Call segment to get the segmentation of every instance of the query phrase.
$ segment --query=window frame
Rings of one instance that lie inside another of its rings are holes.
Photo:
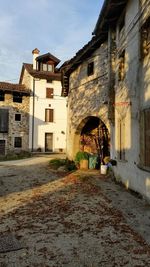
[[[18,136],[14,137],[14,148],[22,148],[22,137]],[[17,141],[17,139],[18,139],[18,140]],[[19,142],[19,140],[20,140],[20,141]]]
[[[46,108],[45,111],[45,122],[48,123],[53,123],[54,121],[54,109]]]
[[[17,122],[21,121],[21,114],[19,113],[15,113],[15,119],[16,123]],[[17,119],[16,117],[19,116],[20,116],[20,119]]]
[[[92,61],[88,63],[87,68],[87,76],[92,76],[94,73],[94,61]]]
[[[0,102],[5,101],[5,92],[1,90],[0,91],[0,101],[2,101]]]
[[[18,103],[22,103],[23,101],[23,95],[19,93],[15,92],[13,92],[13,102]]]
[[[46,90],[46,98],[51,99],[55,98],[54,97],[54,88],[47,87]]]
[[[40,67],[37,67],[40,69],[40,71],[49,72],[53,72],[54,70],[54,65],[52,64],[44,63],[43,62],[39,63]],[[50,68],[52,69],[49,69]]]

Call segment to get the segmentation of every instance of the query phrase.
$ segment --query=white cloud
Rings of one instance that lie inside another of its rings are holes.
[[[80,1],[74,0],[11,0],[6,0],[1,4],[0,15],[0,80],[13,79],[17,78],[19,76],[21,69],[22,62],[32,62],[32,55],[31,51],[37,46],[42,53],[46,53],[49,52],[53,54],[61,60],[65,60],[73,56],[85,43],[89,41],[97,19],[98,19],[100,0],[95,0],[94,5],[91,0],[84,0]]]

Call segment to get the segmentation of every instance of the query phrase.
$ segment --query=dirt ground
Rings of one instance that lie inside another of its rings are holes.
[[[48,157],[37,158],[9,163],[0,164],[0,229],[1,237],[9,236],[11,234],[17,239],[20,245],[20,249],[0,253],[0,267],[97,267],[140,267],[150,266],[150,205],[144,200],[137,195],[127,191],[121,186],[114,183],[110,177],[100,175],[99,171],[78,171],[74,173],[57,172],[50,169],[48,165]]]

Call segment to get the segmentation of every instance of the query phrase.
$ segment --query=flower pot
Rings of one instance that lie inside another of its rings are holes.
[[[100,170],[101,174],[107,174],[107,165],[101,165],[101,166]]]
[[[84,159],[80,160],[80,169],[88,169],[88,160],[87,159]]]

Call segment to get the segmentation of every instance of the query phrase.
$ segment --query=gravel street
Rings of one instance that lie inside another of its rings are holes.
[[[0,163],[0,230],[1,234],[0,245],[0,267],[98,267],[140,267],[150,266],[150,205],[137,194],[126,190],[123,186],[115,183],[110,177],[102,175],[97,170],[91,171],[78,171],[68,174],[62,171],[54,171],[48,166],[49,156],[45,156],[18,161]],[[11,248],[7,243],[11,242]]]

